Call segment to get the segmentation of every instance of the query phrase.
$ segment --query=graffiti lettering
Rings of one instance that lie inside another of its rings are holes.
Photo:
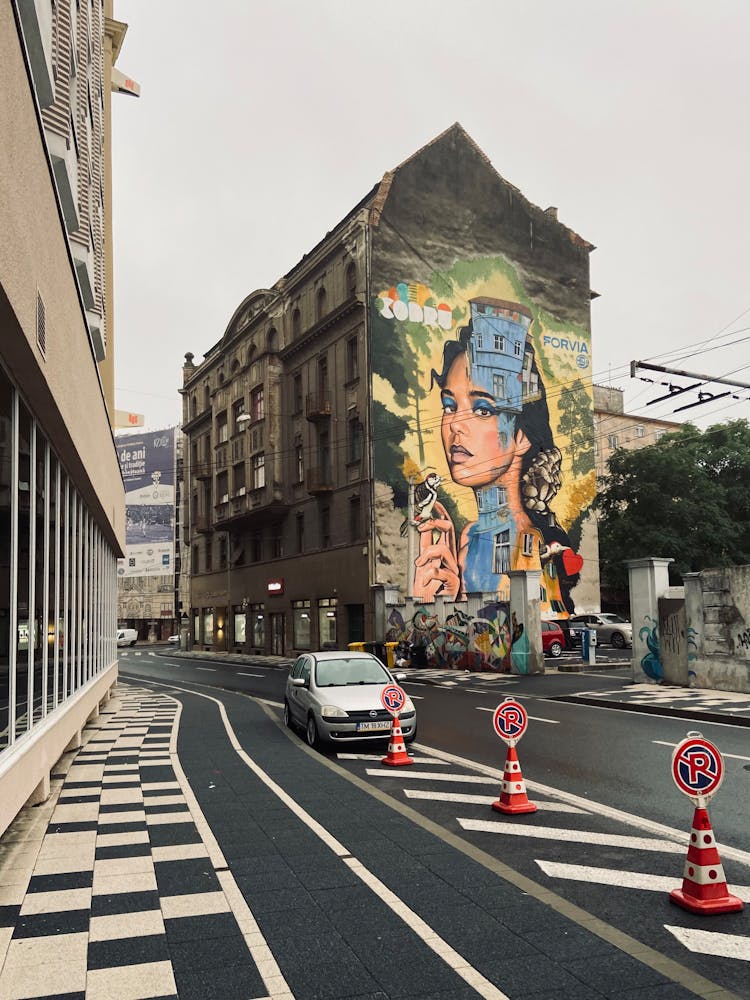
[[[408,320],[412,322],[423,323],[428,326],[437,326],[445,330],[450,330],[452,325],[452,312],[449,306],[441,303],[437,307],[426,305],[422,306],[413,301],[405,302],[400,299],[394,299],[386,295],[381,295],[382,306],[380,310],[380,315],[387,319]]]
[[[737,634],[737,642],[744,650],[750,649],[750,630],[746,629]]]

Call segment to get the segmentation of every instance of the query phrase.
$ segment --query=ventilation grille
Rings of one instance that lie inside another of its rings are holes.
[[[43,355],[46,355],[46,312],[43,300],[39,294],[37,295],[36,328],[38,345]]]

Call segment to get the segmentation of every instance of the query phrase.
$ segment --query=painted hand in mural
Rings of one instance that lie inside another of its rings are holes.
[[[459,594],[461,587],[461,577],[457,554],[456,536],[453,523],[445,507],[436,501],[432,509],[432,517],[418,524],[419,540],[419,554],[415,561],[413,593],[419,600],[432,601],[436,595],[456,598]]]

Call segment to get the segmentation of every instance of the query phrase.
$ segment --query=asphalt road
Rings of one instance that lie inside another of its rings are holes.
[[[677,791],[670,774],[671,749],[692,729],[698,729],[723,751],[726,769],[724,783],[709,808],[729,885],[750,887],[750,853],[746,831],[750,828],[750,751],[746,729],[719,723],[697,722],[555,700],[579,692],[623,687],[627,673],[615,667],[605,672],[503,678],[491,682],[478,675],[465,683],[430,684],[413,677],[403,683],[418,706],[419,728],[415,766],[388,770],[378,766],[382,748],[361,744],[326,753],[356,779],[385,794],[595,916],[741,996],[750,996],[748,913],[695,917],[669,904],[667,892],[680,885],[693,809],[691,802]],[[286,671],[181,659],[127,650],[119,663],[124,676],[240,691],[281,705]],[[521,700],[530,715],[529,727],[517,749],[530,800],[539,806],[530,816],[501,817],[489,807],[498,794],[507,749],[492,731],[492,709],[507,695]],[[706,953],[734,947],[741,958]]]

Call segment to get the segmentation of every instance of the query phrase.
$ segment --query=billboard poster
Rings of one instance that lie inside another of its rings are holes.
[[[172,576],[174,572],[175,488],[175,428],[170,428],[140,435],[120,436],[115,439],[125,490],[126,516],[126,557],[118,562],[118,577],[145,576]]]

